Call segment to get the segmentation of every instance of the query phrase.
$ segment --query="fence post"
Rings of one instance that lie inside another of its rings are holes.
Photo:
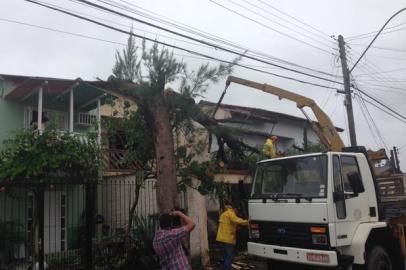
[[[86,244],[85,248],[86,258],[86,270],[92,270],[94,269],[93,258],[93,246],[92,241],[94,233],[94,228],[95,224],[94,219],[94,214],[95,196],[94,192],[95,188],[94,184],[89,184],[88,182],[85,186],[86,213]]]
[[[39,254],[38,260],[39,266],[39,270],[44,270],[44,186],[40,185],[37,190],[38,192],[38,199],[37,203],[38,215],[38,246]]]

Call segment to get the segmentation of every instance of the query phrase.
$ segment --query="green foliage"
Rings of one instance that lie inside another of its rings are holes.
[[[140,246],[141,249],[150,253],[154,253],[152,242],[153,244],[153,239],[157,230],[159,229],[159,215],[150,215],[152,216],[144,217],[140,217],[136,216],[134,219],[134,226],[133,235],[134,239],[140,243],[141,247]]]
[[[40,181],[44,181],[49,178],[58,177],[80,177],[88,181],[97,180],[101,162],[101,150],[97,142],[95,133],[84,137],[79,135],[58,132],[54,127],[50,127],[41,133],[36,130],[22,130],[16,133],[14,137],[4,142],[3,150],[0,153],[0,182],[14,181],[19,178]]]
[[[216,83],[223,78],[231,73],[233,65],[241,59],[236,58],[232,64],[221,64],[216,67],[212,67],[208,64],[203,64],[195,71],[189,71],[185,63],[177,58],[165,47],[160,48],[156,42],[148,50],[144,41],[142,45],[142,53],[137,55],[134,37],[129,36],[127,48],[116,54],[116,63],[113,69],[113,75],[109,79],[120,91],[120,93],[137,101],[138,111],[129,113],[120,121],[114,120],[114,124],[110,125],[109,134],[122,134],[125,139],[124,147],[128,153],[128,157],[140,161],[143,165],[150,164],[155,158],[154,142],[159,139],[154,137],[154,117],[150,109],[155,106],[166,106],[169,117],[170,125],[175,135],[186,139],[187,144],[194,146],[188,148],[180,146],[175,153],[177,171],[182,180],[179,186],[183,190],[190,182],[194,176],[201,181],[201,185],[196,188],[203,194],[221,190],[220,184],[214,182],[213,177],[206,174],[211,163],[193,161],[195,156],[202,152],[204,146],[196,138],[199,131],[194,122],[202,118],[203,113],[195,102],[193,98],[201,97],[212,83]],[[164,104],[157,105],[156,95],[164,96]],[[175,90],[169,89],[167,85],[179,87]],[[129,80],[133,84],[128,84]]]
[[[178,176],[180,177],[180,181],[178,182],[178,186],[179,190],[184,191],[186,190],[186,187],[191,187],[197,189],[202,195],[206,195],[210,193],[213,193],[220,196],[223,196],[225,192],[225,188],[223,183],[214,181],[215,162],[212,160],[200,162],[193,160],[194,156],[195,156],[193,152],[189,151],[186,147],[183,146],[176,149],[176,156]],[[199,184],[196,188],[192,186],[192,179],[194,178],[199,180]]]
[[[127,81],[134,82],[138,75],[140,68],[140,64],[137,60],[137,51],[138,47],[135,44],[135,38],[129,38],[127,42],[127,47],[123,50],[121,54],[118,50],[116,53],[116,62],[113,71],[114,76],[122,80]],[[132,33],[132,28],[131,31]]]
[[[138,112],[132,112],[134,113],[129,113],[127,117],[122,119],[112,118],[106,119],[103,123],[106,128],[109,138],[109,142],[114,149],[116,145],[120,145],[125,152],[124,161],[129,164],[133,161],[137,161],[145,170],[149,170],[148,166],[151,160],[153,160],[155,151],[154,146],[154,142],[151,129],[148,126],[142,114]]]

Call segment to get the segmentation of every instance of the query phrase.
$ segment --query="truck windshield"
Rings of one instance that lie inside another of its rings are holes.
[[[261,163],[258,166],[252,194],[252,198],[322,198],[326,196],[327,162],[327,155],[320,155],[318,156],[314,156],[302,157],[278,160]]]

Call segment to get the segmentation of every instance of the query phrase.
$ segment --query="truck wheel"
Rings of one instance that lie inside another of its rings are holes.
[[[390,257],[383,247],[381,246],[374,246],[368,254],[367,261],[367,270],[392,270],[392,262]]]

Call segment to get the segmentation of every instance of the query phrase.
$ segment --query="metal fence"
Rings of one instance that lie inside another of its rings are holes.
[[[116,256],[119,251],[121,260],[130,255],[125,242],[122,236],[126,234],[129,222],[130,210],[135,201],[136,180],[134,176],[117,176],[103,179],[101,184],[66,183],[38,184],[29,183],[13,185],[0,186],[0,270],[57,269],[118,269],[108,258]],[[146,180],[141,188],[137,205],[134,215],[145,220],[155,216],[158,212],[156,193],[156,180]],[[181,206],[185,207],[183,194],[181,194]],[[107,263],[112,265],[106,268],[102,265]]]
[[[91,192],[93,188],[89,185],[81,184],[41,184],[26,183],[15,185],[8,185],[1,187],[0,200],[0,269],[41,269],[44,265],[44,269],[83,269],[92,263],[88,260],[92,251],[85,248],[91,246],[92,226],[91,222],[93,209]]]

